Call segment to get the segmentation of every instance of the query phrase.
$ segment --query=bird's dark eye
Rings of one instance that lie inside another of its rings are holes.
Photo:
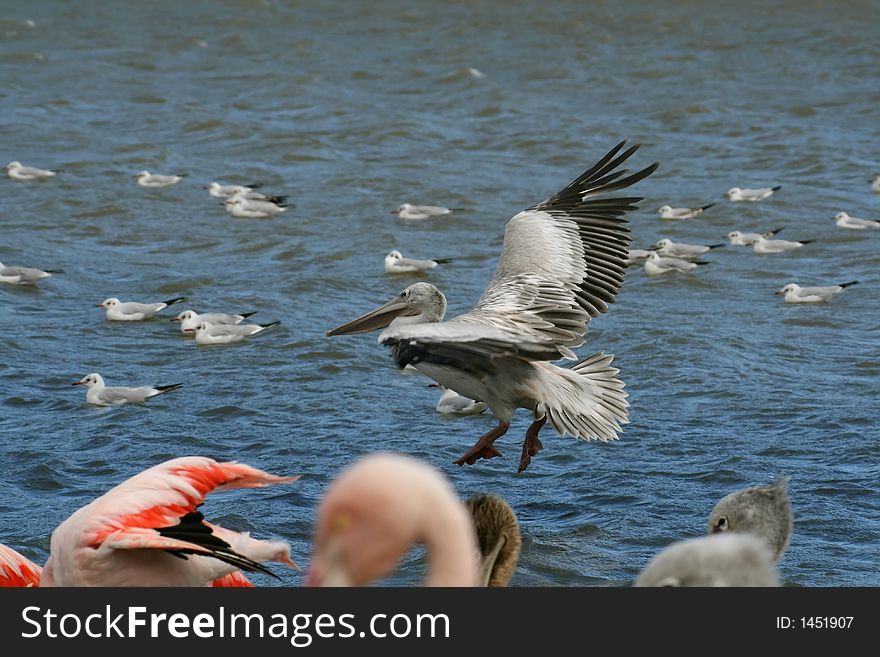
[[[728,528],[728,521],[726,516],[721,516],[718,520],[716,524],[717,529],[722,531]]]

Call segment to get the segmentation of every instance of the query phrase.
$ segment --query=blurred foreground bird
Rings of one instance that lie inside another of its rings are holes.
[[[444,476],[435,468],[408,457],[389,454],[371,454],[351,465],[330,484],[318,509],[313,552],[307,583],[317,586],[364,586],[386,576],[395,569],[400,558],[416,543],[424,544],[427,550],[428,570],[424,586],[475,586],[478,582],[478,549],[471,518]]]
[[[711,511],[708,521],[708,533],[713,534],[728,532],[751,534],[766,541],[770,547],[776,562],[780,559],[789,544],[793,528],[793,516],[788,491],[788,478],[777,480],[773,485],[748,488],[736,491],[721,499]]]

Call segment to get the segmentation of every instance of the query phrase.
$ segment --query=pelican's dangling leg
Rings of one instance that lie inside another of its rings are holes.
[[[509,422],[500,421],[498,425],[480,437],[476,444],[460,458],[454,461],[455,464],[462,465],[467,464],[472,465],[481,458],[489,459],[502,456],[500,452],[494,447],[493,442],[508,431],[510,424]]]
[[[539,432],[548,419],[546,415],[541,418],[533,422],[527,430],[523,445],[522,453],[517,473],[523,472],[527,468],[531,461],[531,457],[536,455],[544,447],[538,437]]]

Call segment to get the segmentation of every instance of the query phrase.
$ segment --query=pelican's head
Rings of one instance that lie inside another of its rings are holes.
[[[120,302],[118,298],[108,298],[101,303],[96,305],[99,307],[106,308],[108,309],[117,306]]]
[[[794,283],[790,283],[775,292],[775,295],[784,295],[795,292],[799,289],[799,285]]]
[[[90,388],[98,386],[104,387],[104,381],[100,374],[96,373],[90,373],[78,381],[73,383],[72,385],[84,385]]]
[[[667,205],[664,205],[658,209],[658,213],[663,214],[671,212],[672,210],[671,206]]]
[[[411,208],[411,204],[407,203],[404,203],[394,210],[391,211],[391,214],[398,215],[403,212],[407,211]]]
[[[834,220],[837,221],[843,221],[847,219],[849,219],[849,217],[848,213],[844,212],[839,212],[834,216]]]
[[[733,187],[726,192],[728,199],[734,200],[740,197],[742,192],[741,188],[737,187]]]
[[[660,250],[665,249],[670,247],[672,243],[670,239],[665,238],[658,241],[652,248],[654,250]]]
[[[443,321],[447,305],[445,296],[436,286],[422,282],[407,287],[396,297],[385,304],[345,324],[330,330],[326,335],[333,336],[367,332],[387,327],[392,324],[409,323],[426,323]]]

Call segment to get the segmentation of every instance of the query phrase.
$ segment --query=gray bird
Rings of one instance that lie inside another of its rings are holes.
[[[773,557],[765,541],[747,534],[730,533],[713,535],[680,541],[667,547],[654,557],[636,579],[634,587],[745,587],[749,586],[774,587],[780,585]]]
[[[788,491],[788,478],[783,478],[769,486],[748,488],[733,492],[719,501],[711,512],[708,522],[708,533],[713,534],[727,532],[748,533],[765,539],[773,552],[774,558],[778,561],[788,546],[793,529],[793,516]]]

